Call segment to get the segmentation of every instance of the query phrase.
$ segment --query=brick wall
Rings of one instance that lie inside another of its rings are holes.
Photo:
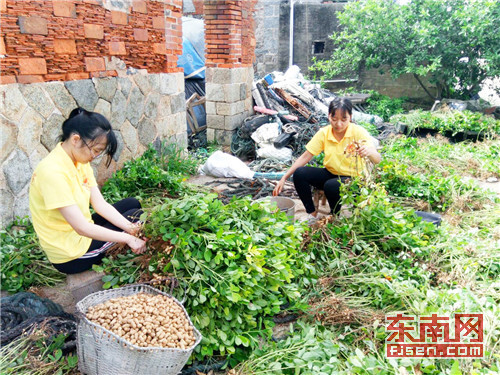
[[[2,0],[0,8],[2,26],[0,36],[0,64],[1,74],[0,83],[28,83],[48,81],[63,81],[96,77],[117,76],[112,57],[117,57],[130,68],[145,69],[150,73],[173,73],[181,70],[177,66],[177,56],[182,53],[182,0],[142,1],[119,2],[89,0],[71,1],[24,1]],[[121,9],[112,6],[113,2],[123,5]]]
[[[206,0],[204,3],[205,25],[206,57],[206,66],[222,68],[245,67],[251,66],[254,59],[255,41],[253,13],[257,0],[251,0],[233,1],[225,0]]]

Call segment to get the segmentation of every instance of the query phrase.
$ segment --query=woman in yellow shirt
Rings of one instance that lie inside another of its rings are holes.
[[[108,120],[100,114],[76,107],[62,126],[62,141],[39,163],[34,172],[30,183],[29,202],[33,224],[41,245],[49,260],[59,271],[69,274],[81,272],[90,269],[92,265],[100,262],[108,248],[114,243],[125,243],[136,253],[142,253],[145,249],[145,241],[134,234],[138,231],[137,221],[140,215],[140,204],[135,198],[127,198],[113,205],[105,201],[97,185],[90,162],[106,153],[108,167],[117,147],[117,141]],[[91,216],[89,204],[91,204],[96,213]]]
[[[320,129],[309,142],[306,146],[306,150],[295,162],[280,180],[273,191],[274,197],[280,194],[287,179],[293,175],[294,184],[298,194],[308,214],[308,223],[314,223],[317,219],[317,211],[313,202],[311,188],[313,186],[324,191],[332,213],[337,213],[340,209],[340,185],[348,178],[360,175],[359,165],[345,154],[343,150],[354,141],[365,141],[356,151],[361,160],[361,164],[365,164],[363,158],[367,158],[376,165],[380,162],[381,157],[372,143],[370,135],[365,129],[351,122],[352,114],[352,103],[346,98],[336,98],[329,104],[329,125]],[[324,168],[306,167],[310,159],[324,151]]]

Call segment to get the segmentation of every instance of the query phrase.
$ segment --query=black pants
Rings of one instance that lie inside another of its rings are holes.
[[[300,167],[294,172],[293,179],[296,190],[301,200],[305,207],[307,214],[316,211],[313,201],[311,187],[315,187],[321,190],[323,190],[328,201],[332,213],[338,213],[341,207],[340,203],[340,185],[350,177],[334,175],[325,168],[309,167]]]
[[[115,243],[95,240],[92,241],[86,254],[81,257],[65,263],[53,264],[53,266],[59,271],[68,274],[73,274],[82,272],[91,269],[92,265],[100,263],[105,254],[106,250],[110,248]],[[134,198],[126,198],[112,205],[113,207],[127,219],[132,222],[137,222],[142,212],[140,202]],[[97,213],[96,213],[91,216],[95,224],[115,231],[121,231],[123,230],[112,224]]]

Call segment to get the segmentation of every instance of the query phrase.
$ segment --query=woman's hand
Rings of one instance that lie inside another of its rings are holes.
[[[132,235],[132,236],[136,236],[138,235],[140,231],[142,226],[141,223],[138,222],[134,223],[130,222],[126,232]]]
[[[128,242],[127,240],[127,244],[135,254],[142,254],[146,249],[146,241],[139,238],[138,237],[130,236],[130,238]]]
[[[279,180],[279,181],[275,187],[272,194],[274,195],[272,196],[278,196],[281,192],[282,191],[286,180],[283,179],[283,178]]]
[[[367,157],[372,163],[377,164],[380,162],[381,158],[380,154],[378,152],[375,147],[369,145],[363,144],[358,148],[357,153],[359,156],[364,158]]]

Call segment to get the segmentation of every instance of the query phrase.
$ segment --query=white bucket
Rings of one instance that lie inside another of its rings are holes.
[[[278,196],[274,196],[270,197],[266,197],[258,200],[265,202],[276,203],[277,207],[282,211],[285,212],[292,222],[293,220],[294,222],[295,207],[295,203],[291,198]]]

